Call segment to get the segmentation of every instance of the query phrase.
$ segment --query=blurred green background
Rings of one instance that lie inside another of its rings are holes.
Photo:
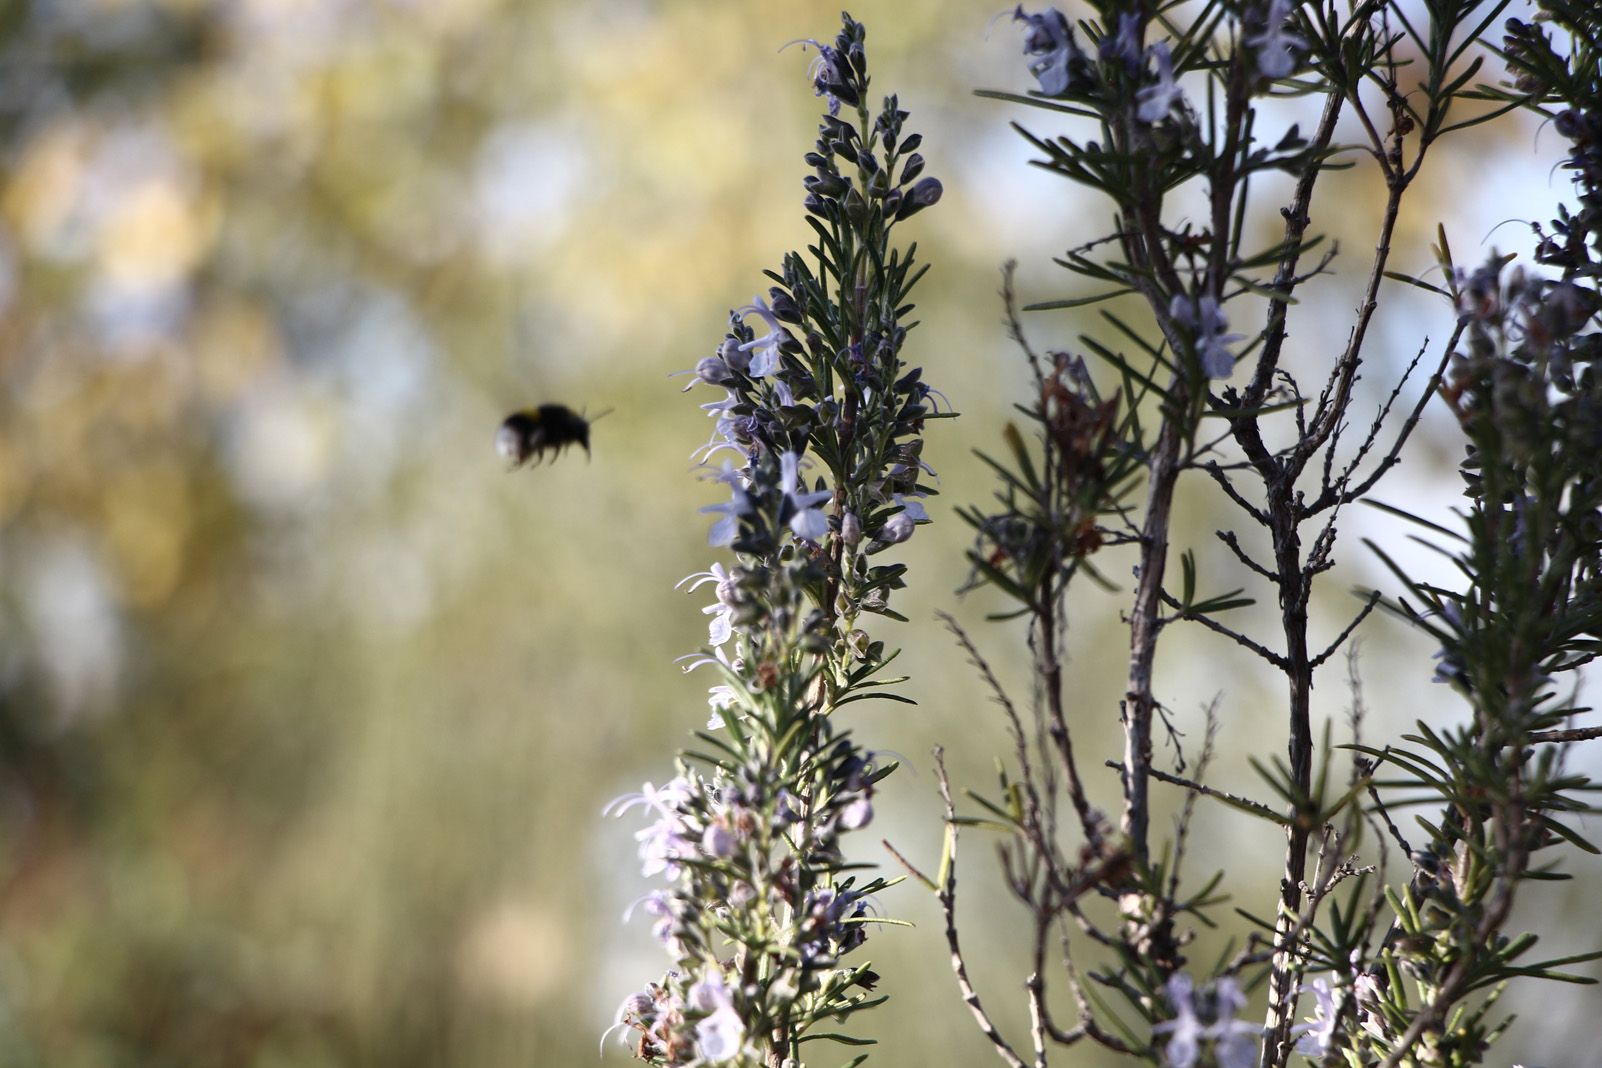
[[[629,825],[599,818],[605,799],[670,775],[671,753],[704,718],[706,685],[671,662],[704,640],[701,602],[672,586],[713,559],[689,456],[711,427],[675,378],[718,344],[727,312],[765,286],[759,272],[805,238],[799,186],[818,111],[792,38],[833,35],[839,12],[832,4],[626,0],[599,5],[496,0],[12,0],[0,4],[0,1067],[587,1064],[618,1000],[666,967],[644,924],[617,921],[642,892]],[[947,197],[908,226],[932,264],[909,354],[965,415],[931,427],[929,455],[947,491],[906,551],[916,585],[897,605],[913,622],[881,633],[906,652],[920,706],[858,712],[867,743],[906,754],[861,849],[880,860],[879,836],[932,866],[941,834],[927,751],[943,740],[961,782],[985,788],[1006,742],[992,708],[931,613],[954,609],[1026,695],[1020,634],[984,624],[985,597],[958,602],[965,535],[948,508],[989,494],[970,448],[994,442],[1024,375],[1000,328],[999,263],[1018,256],[1025,300],[1065,295],[1052,255],[1101,232],[1101,207],[1037,171],[1007,121],[1050,122],[970,95],[975,86],[1026,89],[1017,30],[981,4],[862,2],[876,87],[899,92]],[[1435,222],[1452,224],[1460,259],[1478,260],[1505,214],[1547,214],[1555,138],[1513,121],[1441,159],[1394,266],[1423,273]],[[883,933],[869,946],[895,1000],[876,1019],[881,1065],[986,1063],[990,1055],[960,1008],[931,899],[907,886],[881,904],[919,929]],[[1194,741],[1202,703],[1221,694],[1225,777],[1273,732],[1277,688],[1214,639],[1176,632],[1163,663],[1165,695]],[[1018,917],[998,905],[989,844],[968,835],[964,891],[977,979],[1001,1020],[1021,1020]],[[1362,662],[1372,729],[1461,711],[1429,678],[1428,645],[1378,620]],[[1123,641],[1114,598],[1088,598],[1074,621],[1072,670],[1087,743],[1112,755]],[[546,400],[613,414],[595,426],[594,455],[507,475],[490,444],[506,411]],[[1314,222],[1352,235],[1326,306],[1297,309],[1296,358],[1313,367],[1354,301],[1376,185],[1362,170],[1341,178],[1336,212]],[[1225,867],[1244,907],[1271,909],[1278,835],[1204,809],[1193,872]],[[1516,1004],[1542,1018],[1506,1040],[1511,1060],[1575,1062],[1589,990],[1545,988]],[[1599,872],[1544,890],[1531,914],[1555,951],[1594,948]],[[1389,498],[1444,509],[1456,493],[1452,428],[1435,419]],[[1443,309],[1407,299],[1387,314],[1364,402],[1373,405]],[[1386,578],[1353,540],[1318,615],[1331,635],[1354,604],[1346,589]],[[1238,583],[1199,498],[1180,522],[1218,587]],[[1065,348],[1092,318],[1033,317],[1038,343]],[[1339,717],[1350,699],[1337,668],[1320,689],[1323,713]],[[1363,514],[1345,534],[1395,534]],[[1511,226],[1494,235],[1504,248],[1528,244]]]

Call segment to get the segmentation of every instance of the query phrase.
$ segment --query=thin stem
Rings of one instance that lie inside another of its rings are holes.
[[[1149,803],[1148,786],[1152,756],[1151,730],[1156,704],[1152,683],[1158,635],[1162,626],[1159,616],[1169,540],[1169,521],[1184,435],[1178,419],[1171,415],[1163,421],[1151,459],[1148,499],[1141,535],[1139,581],[1130,612],[1130,660],[1123,715],[1125,738],[1122,778],[1125,803],[1120,828],[1129,839],[1139,863],[1148,860]],[[1170,387],[1173,394],[1184,393],[1177,375]]]
[[[992,1044],[1001,1060],[1011,1068],[1025,1068],[1025,1064],[993,1024],[969,978],[958,935],[955,914],[956,907],[958,826],[948,778],[943,759],[943,749],[937,746],[934,750],[937,783],[944,805],[946,824],[946,843],[945,872],[938,894],[943,916],[951,963],[962,998],[972,1014],[980,1031]]]

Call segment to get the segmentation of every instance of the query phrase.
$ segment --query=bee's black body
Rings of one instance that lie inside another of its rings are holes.
[[[547,452],[558,456],[562,450],[577,442],[589,454],[589,421],[566,406],[557,404],[544,404],[537,407],[516,411],[502,422],[496,437],[496,450],[516,468],[532,462],[537,463]]]

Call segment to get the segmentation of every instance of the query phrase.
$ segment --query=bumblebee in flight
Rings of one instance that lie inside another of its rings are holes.
[[[516,469],[532,462],[536,464],[547,454],[558,455],[569,446],[577,443],[589,454],[589,433],[591,421],[566,406],[557,404],[543,404],[536,407],[514,412],[503,421],[496,434],[496,451]]]

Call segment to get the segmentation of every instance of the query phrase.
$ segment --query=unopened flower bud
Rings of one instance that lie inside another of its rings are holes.
[[[866,75],[867,69],[867,61],[864,47],[859,41],[853,41],[847,49],[847,56],[856,75],[860,78]]]
[[[751,351],[742,351],[740,340],[729,336],[722,344],[719,349],[718,358],[724,362],[725,366],[741,374],[747,373],[751,359]]]
[[[726,859],[734,854],[737,845],[734,834],[719,822],[708,826],[701,840],[701,847],[707,855],[720,859]]]
[[[943,192],[943,186],[937,178],[927,177],[919,180],[904,197],[897,217],[904,219],[939,201]]]
[[[867,204],[859,191],[854,186],[848,190],[845,198],[844,205],[847,217],[853,224],[860,224],[864,222],[867,216]]]
[[[871,822],[873,815],[872,803],[866,797],[855,800],[845,807],[840,816],[840,825],[847,830],[857,830],[866,826]]]
[[[878,536],[879,540],[892,544],[904,542],[911,537],[915,529],[915,520],[904,511],[889,518],[881,529]]]
[[[840,197],[850,186],[849,181],[837,174],[821,173],[803,178],[803,186],[808,193],[821,197]]]
[[[799,308],[790,294],[786,290],[776,287],[770,287],[769,293],[771,309],[775,317],[782,321],[798,324],[802,324],[804,320]]]
[[[725,385],[735,380],[734,376],[727,362],[721,358],[716,356],[702,358],[697,364],[695,370],[696,376],[705,382],[715,385]]]
[[[846,512],[841,519],[841,537],[845,546],[849,548],[855,548],[860,541],[862,535],[861,520],[854,512]]]

